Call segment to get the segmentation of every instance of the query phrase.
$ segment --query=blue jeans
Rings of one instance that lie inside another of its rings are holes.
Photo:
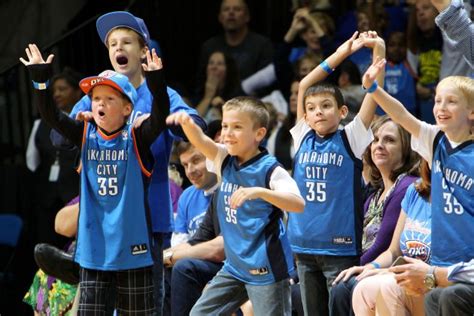
[[[266,315],[291,315],[290,285],[287,279],[268,285],[253,285],[247,284],[235,278],[227,272],[220,270],[203,293],[191,311],[190,315],[194,316],[209,315],[228,315],[235,311],[245,302],[249,299],[252,303],[255,316]]]
[[[352,306],[352,296],[354,289],[357,284],[355,277],[351,277],[350,279],[345,282],[341,281],[332,288],[330,294],[329,308],[331,316],[353,316],[354,314]]]
[[[330,299],[330,292],[332,283],[339,273],[343,270],[358,264],[359,260],[359,256],[330,256],[318,255],[296,254],[297,270],[300,281],[302,302],[305,315],[310,315],[321,316],[329,314],[328,303]]]
[[[201,295],[204,288],[207,284],[217,273],[222,267],[222,263],[216,263],[205,260],[190,258],[178,260],[172,269],[171,280],[171,315],[176,316],[188,316],[192,308]]]

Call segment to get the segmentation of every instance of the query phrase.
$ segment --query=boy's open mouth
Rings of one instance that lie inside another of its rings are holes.
[[[105,112],[103,111],[98,111],[98,113],[100,117],[104,117],[105,116]]]
[[[116,59],[117,63],[120,65],[126,65],[128,62],[128,58],[125,56],[118,56]]]

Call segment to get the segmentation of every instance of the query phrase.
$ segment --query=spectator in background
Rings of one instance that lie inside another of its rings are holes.
[[[349,110],[347,116],[340,122],[344,125],[348,123],[353,120],[356,115],[359,111],[364,97],[366,92],[363,89],[361,85],[361,75],[357,67],[354,63],[349,60],[344,60],[341,64],[336,71],[340,73],[337,78],[337,84],[344,98],[346,104]]]
[[[212,195],[216,188],[217,180],[216,175],[208,171],[206,167],[206,157],[201,153],[191,144],[187,142],[178,142],[175,147],[176,154],[179,158],[181,165],[184,167],[186,175],[192,184],[192,186],[188,187],[179,198],[177,216],[175,220],[175,228],[170,245],[173,247],[188,241],[193,236],[203,219],[206,211],[208,209]]]
[[[389,37],[387,44],[387,62],[385,70],[385,88],[388,93],[397,99],[414,115],[418,115],[418,111],[416,99],[416,76],[415,72],[411,67],[406,58],[407,53],[406,38],[405,34],[400,32],[394,32]],[[377,111],[378,116],[386,113],[378,106]]]
[[[223,28],[224,33],[209,39],[202,45],[198,69],[198,81],[197,86],[200,86],[203,80],[207,63],[211,54],[216,51],[221,51],[233,57],[236,63],[240,78],[246,78],[272,62],[273,50],[271,41],[265,37],[249,30],[248,24],[250,20],[250,16],[248,6],[244,0],[222,0],[220,10],[218,15],[218,19]]]
[[[434,102],[434,90],[440,75],[442,55],[443,39],[440,31],[435,24],[436,9],[430,2],[430,0],[416,0],[415,6],[412,10],[407,31],[408,47],[407,58],[410,64],[411,68],[417,72],[418,80],[416,87],[417,98],[419,109],[419,115],[420,119],[429,123],[434,123],[434,118],[432,113]]]
[[[200,116],[204,118],[207,123],[215,120],[222,119],[222,105],[228,100],[236,96],[242,95],[243,93],[240,87],[240,82],[238,72],[235,61],[231,56],[221,51],[214,51],[209,57],[206,70],[206,78],[204,84],[198,88],[198,97],[200,101],[198,101],[196,108]]]
[[[75,162],[78,153],[77,149],[72,151],[59,149],[53,146],[49,137],[51,129],[42,119],[37,119],[34,123],[29,139],[26,155],[27,168],[33,172],[33,213],[37,234],[34,239],[38,243],[50,243],[60,248],[64,246],[66,240],[55,233],[54,228],[54,219],[58,210],[79,193],[79,177],[75,169]],[[74,105],[81,98],[82,93],[79,87],[80,74],[66,67],[61,73],[53,77],[51,81],[53,101],[62,112],[69,113]]]

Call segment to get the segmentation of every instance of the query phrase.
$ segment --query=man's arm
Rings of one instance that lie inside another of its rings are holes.
[[[439,28],[446,33],[447,36],[452,40],[456,42],[456,46],[463,55],[471,67],[474,67],[474,25],[461,0],[431,0],[432,4],[437,8],[440,13],[436,18],[435,21]]]
[[[222,262],[225,258],[223,236],[218,236],[213,239],[205,242],[203,242],[192,246],[186,243],[170,249],[164,251],[164,258],[168,257],[169,258],[168,262],[163,263],[168,266],[173,266],[178,260],[186,258],[192,258],[206,260],[218,263],[218,262]],[[173,254],[170,256],[165,255],[169,252]]]

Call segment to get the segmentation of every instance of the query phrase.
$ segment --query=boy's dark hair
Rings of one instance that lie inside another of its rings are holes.
[[[269,114],[267,109],[264,103],[260,100],[253,97],[241,96],[240,97],[236,97],[229,100],[223,105],[223,111],[234,110],[249,113],[250,117],[254,124],[254,128],[268,127],[269,119]]]
[[[317,84],[312,86],[307,89],[303,97],[303,104],[307,103],[306,102],[307,97],[316,95],[321,94],[329,94],[333,96],[335,98],[338,108],[340,108],[345,104],[344,102],[344,98],[340,90],[337,86],[327,83],[319,83]],[[304,109],[306,109],[305,106]]]
[[[339,67],[340,74],[345,73],[347,73],[349,77],[349,81],[353,84],[357,85],[358,84],[362,84],[360,71],[359,70],[356,64],[349,60],[344,60]]]
[[[402,165],[397,169],[391,171],[390,178],[391,181],[395,181],[400,174],[405,173],[409,175],[418,175],[419,155],[411,149],[410,134],[398,124],[394,123],[397,127],[400,136],[402,157]],[[371,154],[371,144],[367,148],[364,154],[364,159],[366,162],[369,169],[370,182],[375,189],[383,188],[383,181],[382,176],[372,159]],[[374,136],[379,128],[387,122],[393,122],[389,116],[383,115],[372,122],[371,127]]]

